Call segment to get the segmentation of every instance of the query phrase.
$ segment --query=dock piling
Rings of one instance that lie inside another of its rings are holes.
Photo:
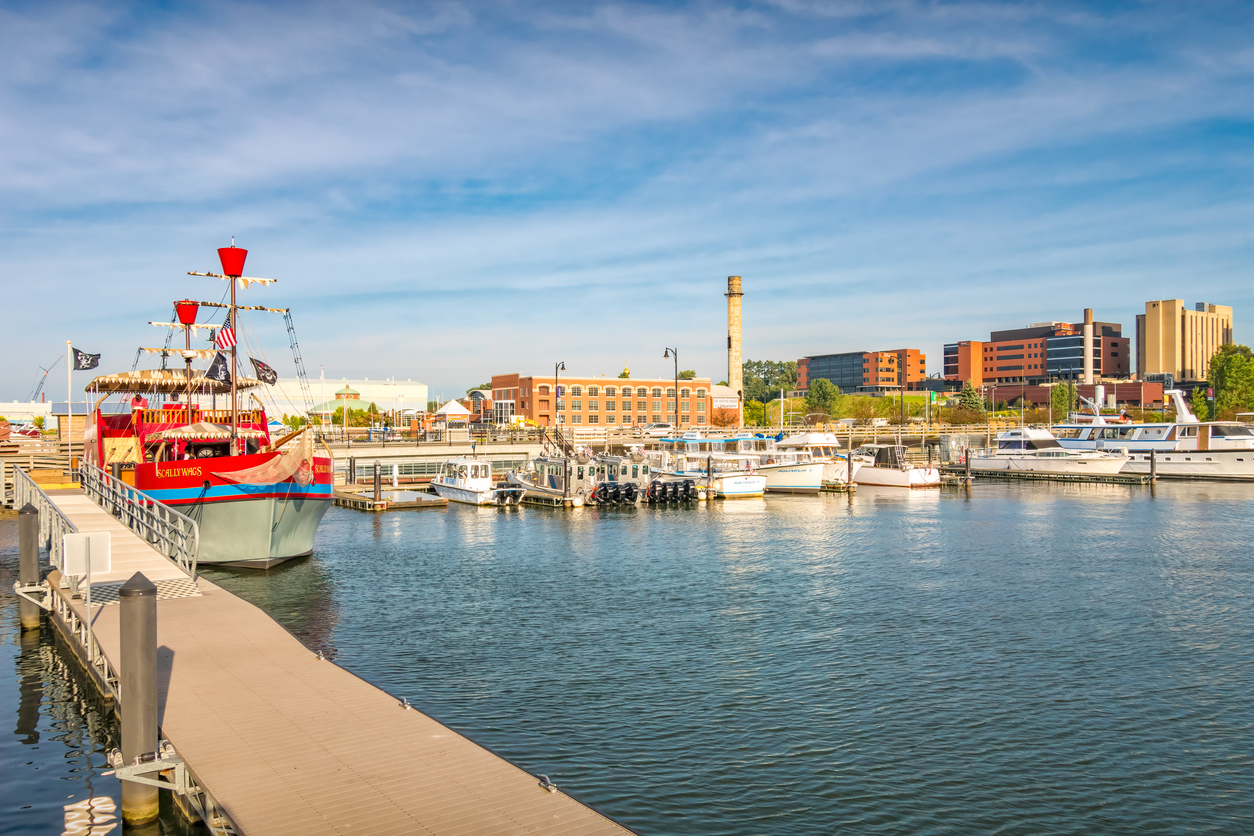
[[[373,465],[373,479],[374,501],[378,503],[381,499],[381,465],[380,461],[376,459]]]
[[[19,510],[19,581],[24,588],[36,585],[40,582],[38,542],[39,532],[39,512],[33,504],[28,503]],[[40,607],[26,598],[20,598],[20,618],[22,630],[37,630],[40,625]]]
[[[1157,480],[1156,465],[1156,450],[1151,449],[1150,454],[1150,479],[1151,483],[1155,483]]]
[[[140,572],[136,572],[119,590],[120,608],[121,749],[124,765],[132,765],[157,758],[158,744],[156,669],[157,633],[157,587]],[[159,789],[154,786],[123,780],[121,784],[121,803],[123,818],[128,825],[139,825],[155,820],[159,814]]]

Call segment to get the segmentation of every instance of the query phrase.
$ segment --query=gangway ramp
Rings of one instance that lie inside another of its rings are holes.
[[[169,740],[235,832],[256,836],[267,834],[553,834],[559,836],[631,833],[626,828],[559,791],[549,792],[537,778],[310,650],[258,608],[200,577],[196,596],[158,598],[158,694],[161,737]],[[112,530],[109,516],[85,496],[59,493],[50,497],[81,531]],[[95,607],[95,639],[116,669],[120,658],[119,606]],[[151,556],[120,554],[115,543],[114,571],[100,583],[117,584],[124,558],[159,572],[154,557],[178,571],[178,567],[148,546]],[[83,601],[74,597],[69,604],[83,617]]]

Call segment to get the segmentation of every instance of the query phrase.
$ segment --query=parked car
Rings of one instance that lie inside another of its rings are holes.
[[[652,423],[645,426],[643,430],[643,435],[647,437],[655,437],[660,438],[670,436],[674,431],[673,425],[669,423]]]

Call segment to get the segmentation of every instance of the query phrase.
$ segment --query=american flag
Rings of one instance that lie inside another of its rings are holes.
[[[236,339],[232,329],[228,326],[224,326],[219,329],[216,339],[215,344],[219,349],[228,349],[236,346]]]

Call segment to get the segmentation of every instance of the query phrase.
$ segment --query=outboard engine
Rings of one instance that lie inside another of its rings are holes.
[[[669,502],[676,501],[678,497],[678,483],[670,482],[665,483],[666,499]]]
[[[609,489],[607,483],[601,483],[596,488],[593,494],[597,504],[607,504],[609,497]]]
[[[636,484],[630,482],[623,485],[622,490],[623,500],[628,503],[634,504],[637,500],[638,492]]]
[[[692,501],[697,499],[697,490],[695,480],[689,479],[683,483],[683,499],[686,501]]]
[[[622,503],[622,495],[620,487],[617,483],[611,483],[608,492],[610,501],[616,505]]]

